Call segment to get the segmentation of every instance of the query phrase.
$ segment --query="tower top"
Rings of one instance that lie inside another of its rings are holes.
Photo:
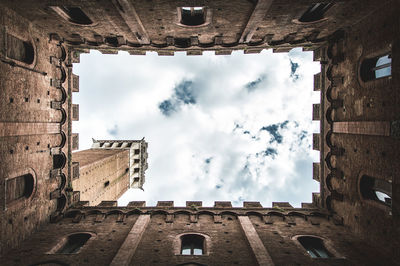
[[[145,171],[148,167],[147,159],[148,155],[147,151],[148,143],[143,138],[140,140],[96,140],[92,138],[93,143],[91,149],[107,149],[105,150],[114,149],[129,150],[129,164],[130,184],[130,188],[139,188],[143,190],[143,185],[145,181]]]

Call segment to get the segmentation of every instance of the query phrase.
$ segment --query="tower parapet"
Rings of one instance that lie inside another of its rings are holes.
[[[130,178],[129,187],[132,188],[139,188],[143,190],[143,185],[145,181],[145,172],[148,167],[147,159],[148,155],[147,150],[148,144],[144,139],[138,140],[98,140],[92,139],[93,143],[91,149],[104,149],[109,150],[114,149],[129,150],[129,174]]]

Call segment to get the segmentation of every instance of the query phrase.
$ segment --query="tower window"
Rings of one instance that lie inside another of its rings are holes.
[[[137,155],[141,152],[140,151],[139,149],[135,149],[134,152],[135,155]]]
[[[328,252],[323,243],[322,239],[316,237],[308,236],[302,236],[297,239],[300,243],[306,250],[309,255],[313,258],[329,258],[333,256]]]
[[[68,21],[75,24],[84,25],[89,25],[93,23],[91,19],[78,7],[74,7],[63,6],[59,7],[52,7],[53,10],[59,15]]]
[[[134,163],[139,163],[140,161],[140,159],[134,159]]]
[[[361,177],[360,184],[360,191],[363,198],[366,199],[373,200],[380,203],[385,205],[391,207],[392,203],[392,198],[391,200],[392,192],[392,187],[391,183],[381,179],[378,179],[365,175]]]
[[[300,17],[299,21],[302,22],[314,22],[323,19],[326,12],[333,4],[331,3],[317,3],[312,5],[311,5],[305,13]]]
[[[203,7],[182,7],[181,10],[181,18],[180,23],[184,25],[191,26],[197,26],[201,25],[205,23],[205,8]]]
[[[66,162],[66,159],[64,154],[63,153],[61,154],[57,154],[53,156],[53,169],[59,169],[64,167]]]
[[[184,255],[203,255],[204,253],[204,237],[200,235],[192,234],[189,234],[181,236],[181,254]]]
[[[78,252],[91,237],[91,235],[87,233],[76,233],[78,234],[73,234],[69,236],[68,237],[65,244],[62,247],[55,252],[58,254],[73,254]]]
[[[34,188],[34,179],[32,175],[30,174],[27,174],[6,180],[6,202],[9,203],[22,198],[29,198],[33,192]]]
[[[134,173],[139,173],[139,168],[134,168]]]
[[[34,50],[33,46],[31,42],[27,42],[8,34],[7,35],[7,57],[14,59],[27,64],[32,64],[34,60]]]
[[[364,60],[361,65],[360,70],[360,75],[363,82],[374,80],[380,78],[391,76],[391,60],[392,62],[391,54],[386,54],[386,55],[378,57],[367,59]]]

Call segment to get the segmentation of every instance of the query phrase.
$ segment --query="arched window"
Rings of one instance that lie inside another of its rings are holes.
[[[360,185],[360,191],[363,198],[366,199],[373,200],[380,203],[385,205],[391,207],[392,201],[391,197],[392,195],[392,187],[391,183],[381,179],[377,179],[366,175],[361,176]]]
[[[181,254],[184,255],[202,255],[206,252],[204,252],[205,239],[203,236],[195,234],[188,234],[181,236]]]
[[[85,233],[77,233],[68,236],[65,242],[62,246],[62,247],[58,249],[55,253],[60,254],[73,254],[78,252],[85,244],[91,237],[91,234]]]
[[[32,64],[34,60],[35,55],[34,52],[34,48],[31,42],[27,42],[8,34],[7,35],[7,49],[6,53],[9,58],[17,60],[26,64]]]
[[[51,7],[55,12],[66,20],[72,23],[82,25],[89,25],[93,23],[91,19],[78,7],[60,6],[54,6],[52,7]]]
[[[322,239],[316,237],[308,236],[302,236],[297,238],[297,239],[300,243],[306,250],[309,255],[313,258],[328,258],[332,257],[332,256],[325,247]]]
[[[6,180],[6,203],[8,204],[19,199],[25,198],[29,198],[32,194],[34,189],[34,179],[32,175],[33,174],[27,174]]]
[[[311,5],[305,13],[300,17],[299,21],[302,22],[314,22],[323,19],[326,12],[333,4],[331,3],[317,3],[312,5]]]
[[[181,16],[180,23],[187,26],[198,26],[203,24],[206,22],[205,15],[205,8],[203,7],[182,7],[181,10]]]
[[[392,62],[391,54],[387,54],[382,56],[373,58],[365,59],[362,63],[360,69],[360,76],[363,82],[374,80],[380,78],[391,76],[391,60]]]

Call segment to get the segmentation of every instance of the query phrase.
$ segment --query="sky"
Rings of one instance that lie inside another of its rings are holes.
[[[319,133],[319,122],[312,121],[312,104],[319,102],[319,93],[313,91],[313,75],[320,72],[320,64],[312,61],[312,52],[303,52],[299,49],[294,49],[290,52],[273,54],[271,50],[264,50],[259,54],[245,54],[241,51],[235,51],[229,56],[216,55],[212,52],[204,52],[202,56],[188,56],[183,52],[178,52],[173,56],[159,56],[154,52],[147,52],[147,56],[134,56],[122,51],[117,55],[104,55],[94,49],[88,54],[81,54],[80,63],[74,64],[73,71],[80,76],[80,93],[73,93],[73,103],[80,104],[80,120],[73,123],[73,132],[79,133],[80,150],[89,149],[93,139],[145,139],[148,143],[148,165],[144,190],[130,189],[119,199],[118,204],[124,207],[129,201],[144,200],[148,206],[155,206],[157,201],[173,200],[176,206],[184,206],[187,200],[203,200],[203,206],[213,206],[214,201],[231,201],[233,206],[240,207],[243,201],[259,201],[265,207],[270,207],[273,202],[288,202],[299,208],[302,202],[312,202],[312,192],[319,192],[319,183],[312,179],[312,162],[319,162],[319,152],[312,150],[312,133]]]

